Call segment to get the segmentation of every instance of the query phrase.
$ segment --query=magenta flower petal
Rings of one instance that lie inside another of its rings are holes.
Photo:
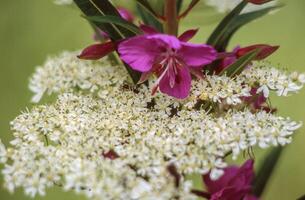
[[[178,53],[181,58],[183,58],[183,61],[190,67],[201,67],[204,65],[210,64],[212,62],[216,59],[217,55],[216,51],[210,46],[206,45],[193,44],[182,42],[182,46],[181,49],[179,49]]]
[[[158,41],[158,44],[161,48],[162,46],[165,47],[170,48],[177,49],[181,48],[181,42],[174,36],[163,34],[155,34],[151,35],[147,35],[147,38],[150,39],[157,41]]]
[[[154,74],[158,77],[156,84],[153,88],[152,93],[153,95],[159,87],[160,91],[176,98],[183,99],[187,97],[190,91],[191,85],[191,73],[201,79],[203,75],[199,68],[203,65],[211,63],[217,56],[216,52],[212,47],[205,45],[195,45],[180,41],[177,37],[171,35],[161,34],[157,34],[149,28],[145,27],[143,28],[152,33],[134,37],[120,43],[118,50],[120,54],[121,59],[128,64],[134,69],[138,71],[145,72],[141,78],[141,82],[147,80],[149,75]],[[193,30],[185,34],[181,39],[186,40],[197,32]],[[191,68],[195,66],[197,68]]]
[[[121,7],[120,8],[119,6],[118,11],[121,17],[127,21],[132,22],[133,22],[135,17],[134,17],[132,13],[125,8]]]
[[[258,200],[260,199],[252,195],[246,195],[246,198],[245,196],[243,200]]]
[[[183,99],[187,97],[189,93],[191,86],[191,78],[189,70],[187,67],[180,67],[182,68],[177,68],[178,73],[174,76],[173,72],[166,72],[165,76],[160,80],[159,87],[161,92],[169,95],[170,96],[180,99]]]
[[[223,199],[230,200],[241,199],[245,200],[244,198],[249,195],[250,195],[252,186],[251,184],[253,180],[254,176],[253,167],[253,160],[248,160],[240,167],[233,166],[231,167],[227,167],[223,176],[218,180],[214,181],[210,179],[209,175],[205,175],[203,178],[208,190],[211,195],[211,199]]]
[[[148,40],[146,36],[136,36],[120,43],[118,50],[120,54],[120,58],[125,62],[130,65],[133,69],[141,72],[145,72],[149,71],[152,67],[154,63],[156,58],[160,53],[159,47],[158,46],[154,40],[149,39]]]

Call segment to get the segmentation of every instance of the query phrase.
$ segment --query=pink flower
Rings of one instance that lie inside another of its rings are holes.
[[[247,160],[241,167],[233,166],[226,168],[223,176],[219,180],[213,181],[211,180],[209,175],[205,175],[203,178],[204,181],[210,194],[210,200],[258,200],[258,198],[252,195],[251,196],[252,182],[254,177],[253,164],[253,160]]]
[[[118,49],[121,59],[128,64],[134,69],[143,73],[140,81],[145,81],[150,75],[155,74],[158,78],[152,92],[154,94],[157,90],[159,88],[161,92],[180,99],[184,99],[188,96],[191,86],[191,73],[197,76],[201,77],[201,68],[205,65],[209,64],[216,59],[217,53],[212,47],[202,44],[193,44],[186,42],[197,32],[193,30],[188,31],[181,35],[180,39],[174,36],[158,33],[154,33],[150,30],[150,34],[146,34],[134,37],[131,38],[119,44]]]
[[[125,8],[121,7],[120,8],[119,6],[118,11],[121,17],[127,21],[132,22],[133,22],[135,18],[132,13]]]

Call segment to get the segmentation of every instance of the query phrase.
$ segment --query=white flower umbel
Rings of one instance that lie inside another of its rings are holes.
[[[278,69],[273,67],[269,64],[265,62],[254,62],[252,66],[248,69],[243,72],[240,76],[241,80],[242,78],[246,84],[258,87],[257,93],[263,92],[264,96],[268,98],[270,91],[275,91],[278,96],[286,96],[291,93],[295,93],[302,89],[305,83],[304,78],[305,74],[299,74],[295,72],[291,73]]]
[[[206,74],[205,78],[197,82],[193,88],[192,93],[192,95],[198,96],[201,100],[209,100],[216,103],[222,103],[223,101],[227,104],[232,105],[236,105],[241,103],[242,102],[241,98],[244,97],[250,96],[250,92],[251,88],[249,85],[245,84],[243,79],[238,79],[240,78],[233,79],[226,76],[219,76],[215,75],[211,76]]]
[[[280,117],[273,114],[258,110],[254,112],[237,104],[243,104],[242,98],[250,95],[249,90],[254,87],[262,88],[265,93],[270,90],[282,95],[299,90],[304,84],[304,75],[292,74],[256,62],[241,74],[233,78],[225,76],[207,75],[204,79],[194,83],[190,98],[180,101],[159,93],[154,96],[150,96],[150,89],[143,85],[136,87],[131,85],[123,66],[112,66],[105,60],[97,62],[78,60],[77,53],[66,52],[57,57],[51,58],[42,66],[38,68],[31,80],[30,87],[39,98],[44,94],[58,94],[58,99],[54,104],[37,106],[19,115],[11,124],[14,138],[11,142],[11,147],[6,149],[0,144],[0,160],[5,163],[3,171],[6,189],[13,191],[18,187],[23,187],[26,194],[32,196],[45,194],[46,188],[56,185],[60,186],[65,190],[71,190],[83,194],[92,199],[195,199],[190,191],[192,186],[182,175],[178,185],[177,179],[167,167],[175,165],[181,175],[196,173],[205,174],[211,171],[211,179],[218,179],[223,173],[223,168],[227,166],[224,158],[229,152],[234,159],[242,152],[256,146],[263,148],[291,143],[291,135],[302,125],[287,118]],[[208,113],[203,109],[193,109],[199,100],[209,101],[217,105],[233,105],[220,112]]]
[[[272,115],[263,111],[253,114],[248,111],[230,111],[219,117],[214,117],[202,111],[181,110],[171,117],[162,110],[147,108],[144,96],[140,88],[137,95],[132,91],[119,91],[105,99],[97,99],[92,97],[67,93],[59,96],[58,101],[53,105],[36,107],[32,111],[21,114],[11,123],[15,138],[12,142],[13,147],[9,159],[11,164],[7,164],[3,172],[5,178],[6,186],[11,190],[22,186],[28,195],[44,194],[45,188],[58,184],[62,185],[65,189],[84,193],[89,197],[99,197],[103,199],[126,199],[130,195],[141,194],[151,196],[165,195],[171,197],[176,194],[187,195],[188,191],[181,188],[175,189],[171,175],[165,175],[167,166],[174,163],[180,172],[187,173],[206,173],[212,169],[211,177],[216,178],[222,174],[221,169],[226,166],[222,156],[231,151],[234,159],[240,154],[240,152],[256,145],[265,148],[269,146],[285,145],[291,141],[291,135],[301,125],[288,119]],[[111,162],[102,156],[111,150],[115,151],[119,157]],[[128,180],[127,183],[132,185],[124,185],[121,179]],[[132,191],[139,190],[140,194]],[[150,95],[145,89],[145,94]],[[159,183],[164,183],[163,187]]]
[[[90,92],[96,92],[99,88],[103,88],[108,87],[111,85],[122,85],[123,80],[128,80],[128,74],[125,72],[123,67],[113,66],[108,62],[104,59],[101,61],[87,61],[81,60],[77,58],[78,52],[64,52],[56,57],[51,57],[47,59],[43,66],[37,67],[35,74],[31,77],[30,82],[29,88],[35,94],[32,99],[33,102],[39,102],[41,98],[45,93],[49,95],[55,93],[65,92],[75,90],[90,90]]]
[[[242,0],[206,0],[206,4],[211,6],[215,7],[218,12],[225,13],[230,11],[234,9],[238,4],[242,2]],[[242,12],[242,13],[246,13],[259,10],[270,7],[276,6],[278,3],[278,1],[276,0],[260,5],[257,5],[249,3],[244,9]]]
[[[0,163],[5,163],[7,160],[7,152],[5,147],[0,138]]]

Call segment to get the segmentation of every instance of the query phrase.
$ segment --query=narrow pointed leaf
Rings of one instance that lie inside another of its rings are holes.
[[[298,198],[297,200],[305,200],[305,193],[304,195]]]
[[[161,23],[149,12],[146,12],[148,11],[141,6],[142,5],[137,4],[136,6],[138,13],[140,16],[145,25],[151,26],[153,27],[160,32],[163,32],[163,27]]]
[[[221,72],[220,71],[220,75],[226,74],[227,76],[232,77],[241,73],[249,64],[257,55],[259,51],[260,50],[256,50],[258,49],[254,50],[245,55],[240,58],[234,63],[230,65]]]
[[[225,51],[231,39],[234,35],[240,28],[253,21],[268,14],[269,13],[274,10],[278,9],[283,6],[281,5],[277,5],[279,6],[274,6],[262,9],[262,10],[255,11],[239,15],[230,23],[230,26],[228,26],[227,31],[223,33],[223,34],[216,44],[215,43],[215,47],[219,52]]]
[[[197,2],[198,4],[200,0],[192,0],[186,9],[183,13],[179,15],[179,18],[183,18],[187,16],[187,15],[197,4]]]
[[[155,17],[156,20],[158,20],[162,17],[160,16],[159,15],[151,6],[150,3],[146,0],[136,0],[137,4],[139,5],[152,15],[154,17]]]
[[[278,162],[279,159],[283,150],[283,148],[281,147],[277,147],[273,149],[272,149],[270,153],[266,156],[255,178],[254,183],[254,194],[258,197],[260,197],[264,191],[265,188],[269,180],[273,173],[275,167]]]
[[[87,17],[98,16],[113,15],[111,16],[121,17],[119,13],[113,5],[111,4],[109,0],[73,0],[76,4]],[[109,35],[112,41],[117,41],[130,37],[135,36],[136,34],[127,29],[124,28],[110,23],[98,22],[94,22],[94,25],[105,32]],[[140,73],[133,70],[127,65],[125,64],[126,69],[131,77],[134,83],[137,83],[139,79],[141,74]]]
[[[235,18],[240,14],[243,9],[244,9],[248,2],[244,1],[242,1],[239,5],[228,14],[220,23],[213,32],[209,38],[207,42],[207,44],[214,46],[217,45],[220,40],[230,27]]]
[[[134,33],[135,34],[141,34],[142,32],[138,27],[131,23],[127,21],[120,17],[108,15],[104,15],[106,16],[96,16],[84,17],[86,18],[90,21],[92,22],[109,23],[119,26],[123,27],[128,30]]]
[[[183,5],[183,0],[177,0],[176,4],[177,6],[177,13],[180,13],[181,9]]]

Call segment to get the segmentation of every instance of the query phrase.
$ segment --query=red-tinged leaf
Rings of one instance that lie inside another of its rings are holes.
[[[246,0],[249,2],[253,4],[259,5],[267,3],[271,1],[274,1],[272,0]]]
[[[255,45],[252,45],[247,47],[241,48],[236,52],[236,56],[239,58],[256,49],[260,50],[259,51],[257,55],[254,59],[255,60],[262,60],[266,58],[275,52],[279,47],[280,46],[274,46],[263,44],[259,44]]]
[[[116,47],[116,44],[110,41],[111,42],[108,42],[100,44],[95,44],[88,47],[84,49],[78,57],[78,58],[82,59],[91,60],[96,60],[101,58],[105,56],[114,51],[115,51]]]
[[[188,30],[181,34],[178,39],[181,41],[186,42],[192,39],[198,31],[198,29],[191,29],[189,30]]]

